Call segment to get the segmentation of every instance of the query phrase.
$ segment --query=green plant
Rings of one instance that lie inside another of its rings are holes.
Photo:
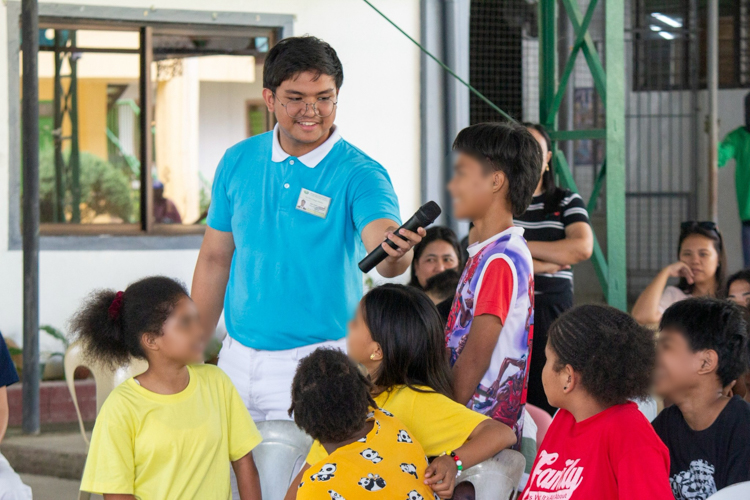
[[[132,222],[134,218],[134,205],[131,196],[131,186],[128,178],[123,171],[110,163],[90,153],[80,152],[80,184],[82,211],[92,216],[107,214],[117,217],[126,222]],[[53,208],[55,200],[55,182],[54,149],[50,147],[40,148],[39,168],[40,172],[40,222],[53,222]],[[68,191],[65,202],[68,207],[72,200]],[[67,164],[70,153],[66,151],[63,155]]]
[[[69,346],[69,342],[67,338],[64,333],[58,329],[50,325],[40,325],[40,330],[44,331],[54,338],[61,341],[64,347],[65,352]],[[59,354],[64,356],[64,352],[55,352],[51,354]]]

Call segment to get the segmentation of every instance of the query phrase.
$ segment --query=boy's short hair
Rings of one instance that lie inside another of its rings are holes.
[[[327,42],[312,36],[302,36],[282,39],[269,51],[264,62],[263,79],[263,87],[269,89],[273,92],[285,81],[303,72],[310,71],[316,75],[316,79],[323,75],[330,75],[335,80],[336,89],[340,89],[343,83],[343,68],[335,50]]]
[[[328,348],[319,348],[300,361],[292,383],[290,415],[294,418],[295,423],[310,436],[322,443],[342,442],[364,427],[370,408],[377,407],[370,393],[372,385],[349,358],[339,350]]]
[[[663,314],[660,324],[660,330],[668,329],[680,332],[685,338],[692,352],[704,350],[714,350],[718,356],[717,374],[723,387],[735,380],[746,371],[748,362],[747,335],[747,324],[742,309],[732,302],[710,298],[689,298],[673,304]]]
[[[500,122],[476,124],[463,129],[457,136],[453,144],[453,150],[465,153],[474,157],[490,171],[502,171],[508,180],[508,197],[513,215],[517,217],[523,214],[530,203],[540,178],[543,160],[541,148],[536,140],[526,128],[516,123]]]
[[[457,269],[448,269],[438,274],[433,276],[427,280],[425,288],[425,293],[432,294],[442,301],[454,296],[456,292],[460,280],[460,276]]]
[[[737,281],[744,281],[750,284],[750,268],[744,269],[733,274],[727,278],[725,286],[725,296],[729,295],[729,290],[732,284]]]

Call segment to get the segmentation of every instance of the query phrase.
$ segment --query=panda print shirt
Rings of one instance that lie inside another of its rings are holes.
[[[352,500],[365,498],[397,500],[437,500],[438,498],[424,482],[424,473],[427,467],[427,460],[422,446],[414,440],[410,432],[400,421],[387,411],[374,409],[367,418],[374,423],[373,428],[363,439],[337,449],[324,459],[311,466],[304,474],[297,493],[297,500]]]

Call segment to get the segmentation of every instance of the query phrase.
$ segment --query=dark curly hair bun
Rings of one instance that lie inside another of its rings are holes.
[[[129,285],[120,296],[113,290],[99,290],[93,291],[70,321],[70,330],[74,339],[82,341],[85,345],[87,354],[92,360],[114,367],[127,363],[131,356],[145,360],[146,356],[141,345],[141,338],[144,334],[161,335],[163,325],[180,299],[189,295],[186,288],[178,281],[162,276],[155,276],[142,279]],[[112,307],[117,298],[118,302],[116,309]]]
[[[583,305],[570,310],[559,317],[551,326],[548,333],[548,345],[557,356],[556,371],[570,364],[575,371],[580,373],[582,387],[598,401],[606,406],[621,404],[633,399],[643,399],[648,397],[655,360],[654,332],[639,326],[631,316],[612,307],[599,305]]]
[[[377,407],[370,393],[372,385],[354,363],[340,350],[328,348],[319,348],[300,361],[292,383],[290,415],[298,426],[312,437],[322,443],[334,443],[346,440],[364,427],[370,407]]]

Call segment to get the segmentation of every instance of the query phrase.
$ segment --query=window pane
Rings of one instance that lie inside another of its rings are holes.
[[[154,65],[155,84],[154,137],[155,152],[154,171],[154,218],[158,224],[204,225],[211,196],[211,188],[216,168],[226,149],[247,137],[270,130],[270,120],[262,102],[262,62],[259,57],[244,55],[207,55],[195,57],[169,57],[158,60]],[[223,46],[242,51],[246,41],[212,39],[208,47],[214,51]],[[155,55],[166,49],[159,47],[159,38],[154,36]],[[175,52],[177,36],[168,40],[172,44],[171,51]]]
[[[82,30],[55,30],[42,28],[40,33],[39,73],[40,181],[40,219],[42,223],[116,224],[137,223],[139,218],[139,188],[140,164],[138,160],[139,136],[138,80],[139,76],[138,33],[129,32]],[[134,53],[111,53],[105,49],[130,50]],[[106,50],[89,52],[82,48]]]

